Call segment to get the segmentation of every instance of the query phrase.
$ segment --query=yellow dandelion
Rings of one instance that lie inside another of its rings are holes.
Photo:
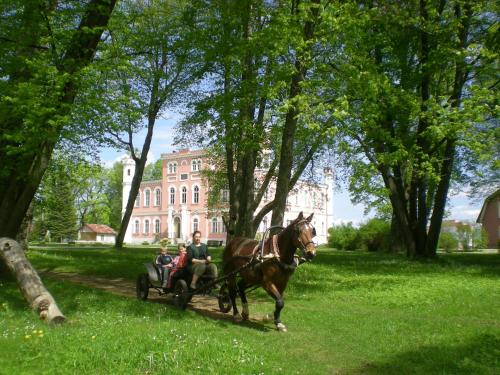
[[[91,337],[93,341],[94,340],[96,339],[96,338],[95,334],[94,336]]]
[[[38,333],[39,334],[43,334],[43,330],[39,330]]]
[[[25,335],[24,338],[26,339],[30,339],[31,337],[31,335]]]

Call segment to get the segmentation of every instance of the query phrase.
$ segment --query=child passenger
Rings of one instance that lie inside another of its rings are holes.
[[[170,273],[169,281],[168,283],[168,287],[171,287],[170,282],[176,272],[184,267],[185,267],[187,259],[186,256],[186,249],[184,245],[179,243],[178,248],[178,255],[174,258],[172,263],[173,267]]]
[[[162,288],[166,288],[167,286],[169,276],[169,272],[170,270],[173,266],[173,260],[172,255],[168,254],[166,246],[162,246],[160,249],[160,253],[157,257],[155,261],[156,265],[161,269],[162,283]]]

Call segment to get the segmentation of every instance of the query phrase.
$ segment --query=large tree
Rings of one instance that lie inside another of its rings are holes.
[[[135,170],[126,207],[115,242],[116,248],[121,248],[144,173],[156,122],[166,110],[179,104],[181,93],[190,83],[197,74],[196,60],[192,58],[192,51],[189,41],[189,34],[184,33],[182,16],[185,2],[173,0],[137,1],[122,1],[110,23],[110,36],[100,51],[99,61],[94,70],[86,72],[89,76],[94,77],[94,82],[87,92],[85,110],[80,111],[77,121],[95,130],[95,134],[112,146],[126,151],[135,162]],[[143,144],[138,146],[136,134],[143,129],[147,130]]]
[[[65,126],[79,87],[79,75],[82,69],[90,64],[102,35],[112,13],[116,0],[65,1],[19,0],[0,3],[2,21],[0,51],[0,157],[0,230],[2,259],[16,276],[24,295],[34,309],[38,311],[41,317],[49,321],[63,321],[64,317],[18,246],[6,237],[15,238],[44,173],[47,168],[54,148]]]
[[[274,223],[282,224],[286,201],[286,197],[312,158],[325,142],[332,128],[332,121],[317,121],[324,115],[322,106],[310,107],[320,90],[309,74],[314,63],[312,50],[319,38],[315,33],[315,25],[320,22],[321,1],[284,1],[270,2],[251,0],[235,2],[221,0],[216,2],[194,1],[191,13],[193,27],[205,30],[196,41],[196,45],[208,67],[204,82],[191,100],[189,115],[180,127],[182,143],[193,139],[199,146],[199,140],[211,147],[212,163],[226,172],[221,181],[211,182],[211,186],[229,190],[229,212],[225,220],[230,234],[241,236],[253,237],[260,222],[265,215],[274,210]],[[261,210],[257,209],[273,178],[278,187],[275,196]],[[191,136],[197,125],[197,137]],[[220,198],[220,191],[213,189],[216,196]],[[218,173],[208,173],[219,177]]]
[[[491,28],[494,22],[491,16],[493,2],[445,1],[436,2],[421,0],[403,3],[383,2],[351,3],[344,8],[345,14],[343,25],[345,64],[332,64],[332,68],[346,79],[346,92],[351,108],[350,116],[342,130],[353,140],[353,151],[361,151],[372,170],[376,170],[388,194],[397,227],[408,255],[428,257],[435,255],[442,220],[454,168],[466,153],[475,152],[477,140],[488,131],[488,123],[484,121],[490,111],[489,105],[495,93],[486,91],[478,77],[491,75],[495,55],[488,43]]]

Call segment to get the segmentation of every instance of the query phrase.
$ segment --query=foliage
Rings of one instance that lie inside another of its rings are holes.
[[[458,248],[459,241],[457,238],[453,233],[447,232],[441,232],[439,239],[439,242],[438,247],[448,252],[459,249]]]
[[[359,230],[353,227],[351,222],[347,224],[341,224],[341,225],[332,227],[328,229],[328,245],[333,248],[341,250],[353,250],[360,249],[360,237]]]
[[[109,226],[117,231],[120,226],[122,215],[122,198],[123,164],[120,162],[116,162],[111,168],[105,171],[105,178],[106,182],[105,192],[109,213]]]
[[[154,162],[146,165],[144,170],[143,179],[144,181],[148,181],[161,180],[162,178],[162,161],[163,160],[159,159]]]
[[[354,373],[377,375],[450,373],[459,375],[496,373],[499,365],[500,333],[498,311],[498,284],[500,261],[497,254],[446,254],[439,261],[411,262],[400,256],[359,252],[340,252],[325,249],[319,251],[314,261],[301,266],[295,271],[287,290],[282,318],[289,328],[286,337],[274,330],[272,323],[263,323],[260,318],[274,309],[274,302],[259,291],[249,295],[251,323],[232,324],[229,314],[214,316],[212,311],[177,310],[163,297],[145,302],[76,284],[46,275],[44,279],[71,323],[57,328],[48,327],[25,307],[14,282],[1,280],[0,297],[0,366],[5,373],[58,373],[73,369],[81,373],[218,374],[287,374],[293,372],[305,374]],[[109,248],[40,248],[29,252],[30,260],[39,268],[47,268],[62,272],[73,272],[112,278],[123,277],[130,285],[143,269],[143,263],[154,259],[156,249],[126,248],[120,254]],[[23,361],[19,361],[19,353],[23,353]]]
[[[360,241],[364,249],[370,251],[387,251],[390,249],[391,233],[390,223],[384,219],[375,218],[368,221],[368,222],[360,226],[359,231]]]
[[[35,224],[31,237],[33,239],[40,239],[44,238],[49,241],[60,241],[68,239],[75,239],[77,231],[77,216],[74,203],[75,199],[74,189],[68,176],[71,176],[71,168],[69,164],[60,159],[55,159],[44,177],[37,196],[34,209]]]

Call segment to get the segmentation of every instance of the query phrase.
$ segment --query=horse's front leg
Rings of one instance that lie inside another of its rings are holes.
[[[274,284],[268,283],[264,287],[267,292],[275,301],[274,321],[277,329],[282,332],[286,332],[287,330],[286,326],[281,322],[280,317],[280,313],[284,306],[284,301],[282,295]]]
[[[238,292],[242,301],[242,319],[244,320],[248,320],[249,318],[249,312],[248,303],[246,295],[245,290],[247,286],[244,279],[240,279],[238,283]]]
[[[229,296],[231,301],[233,313],[233,320],[236,322],[241,322],[243,318],[242,317],[239,312],[237,308],[236,301],[237,290],[236,281],[235,277],[232,277],[228,279],[228,288]]]

